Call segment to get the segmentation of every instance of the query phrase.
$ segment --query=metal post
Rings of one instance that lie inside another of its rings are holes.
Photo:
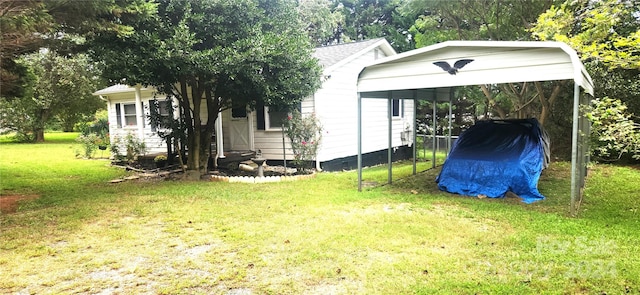
[[[437,149],[436,142],[437,138],[436,137],[436,127],[437,122],[436,117],[436,106],[437,96],[437,92],[436,90],[433,102],[432,126],[433,130],[432,135],[432,168],[436,168],[436,147]]]
[[[578,196],[580,192],[579,184],[581,181],[577,178],[581,173],[577,170],[583,168],[578,166],[579,162],[578,155],[579,120],[579,115],[580,93],[579,84],[574,82],[574,94],[573,117],[572,136],[571,169],[571,197],[570,214],[575,217],[577,209],[576,203]]]
[[[362,105],[362,100],[361,95],[359,92],[357,95],[357,159],[358,191],[362,191],[362,109],[361,111]]]
[[[393,100],[391,91],[389,91],[387,96],[388,96],[387,100],[388,116],[388,150],[387,154],[388,162],[388,184],[392,184],[392,114],[393,116],[392,109],[392,100]]]
[[[417,159],[417,150],[416,146],[417,142],[417,122],[416,118],[417,110],[417,90],[414,90],[413,95],[413,114],[412,119],[413,121],[412,134],[413,142],[412,140],[413,166],[413,175],[416,175],[417,171],[416,165]]]
[[[449,120],[447,144],[447,151],[446,149],[447,156],[451,149],[452,123],[452,106],[454,93],[455,89],[452,87],[451,89],[450,87],[449,100]]]

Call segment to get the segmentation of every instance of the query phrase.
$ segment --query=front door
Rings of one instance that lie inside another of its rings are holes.
[[[251,150],[250,139],[250,126],[249,122],[248,113],[245,106],[241,107],[236,107],[232,108],[231,113],[230,136],[231,146],[231,150]]]

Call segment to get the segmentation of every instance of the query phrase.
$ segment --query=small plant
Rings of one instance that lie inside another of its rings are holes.
[[[81,157],[89,159],[93,157],[95,150],[104,143],[102,139],[95,133],[91,133],[84,135],[80,135],[75,140],[81,144],[81,150],[76,150],[76,157]]]
[[[289,139],[294,156],[293,163],[303,171],[309,169],[310,164],[316,157],[322,134],[322,127],[319,121],[314,114],[307,116],[302,116],[300,112],[296,110],[294,110],[284,123],[284,131]]]
[[[139,139],[134,135],[132,133],[128,133],[125,137],[123,142],[122,138],[118,137],[114,137],[114,141],[111,145],[111,152],[113,156],[116,161],[121,161],[125,160],[129,163],[133,163],[137,161],[138,157],[146,153],[146,144]],[[125,154],[122,153],[122,148],[124,144]]]

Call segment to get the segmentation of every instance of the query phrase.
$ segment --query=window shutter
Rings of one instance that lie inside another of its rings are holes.
[[[159,108],[159,104],[157,100],[155,99],[149,101],[149,108],[151,120],[150,119],[151,125],[151,130],[152,132],[156,132],[157,128],[157,124],[153,123],[157,121],[154,120],[158,120],[159,113],[160,113],[158,109]]]
[[[119,103],[115,105],[116,109],[116,116],[117,126],[118,128],[122,128],[122,119],[121,104]]]
[[[260,130],[265,130],[265,110],[264,103],[260,102],[258,102],[256,106],[256,111],[257,129]]]

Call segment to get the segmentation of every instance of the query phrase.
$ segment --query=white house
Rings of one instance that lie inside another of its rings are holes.
[[[397,54],[384,38],[315,48],[314,54],[323,68],[322,87],[313,95],[303,100],[301,110],[303,115],[314,113],[320,121],[324,130],[316,161],[318,167],[324,170],[354,169],[357,165],[357,114],[358,110],[357,87],[358,76],[364,67],[382,58]],[[219,152],[261,150],[262,156],[271,162],[294,159],[286,137],[283,149],[283,134],[280,123],[288,114],[261,107],[253,111],[242,108],[227,109],[222,112],[216,130],[223,136],[215,138]],[[165,101],[165,96],[156,94],[154,89],[150,88],[116,85],[94,92],[107,102],[111,136],[123,136],[131,132],[145,141],[150,153],[157,153],[167,151],[164,143],[155,133],[147,118],[150,102],[156,99],[161,102]],[[365,100],[362,105],[363,138],[362,147],[364,164],[384,163],[387,159],[387,136],[389,128],[387,121],[389,110],[387,100]],[[413,100],[393,100],[391,106],[393,143],[394,153],[401,157],[409,157],[414,117]]]

